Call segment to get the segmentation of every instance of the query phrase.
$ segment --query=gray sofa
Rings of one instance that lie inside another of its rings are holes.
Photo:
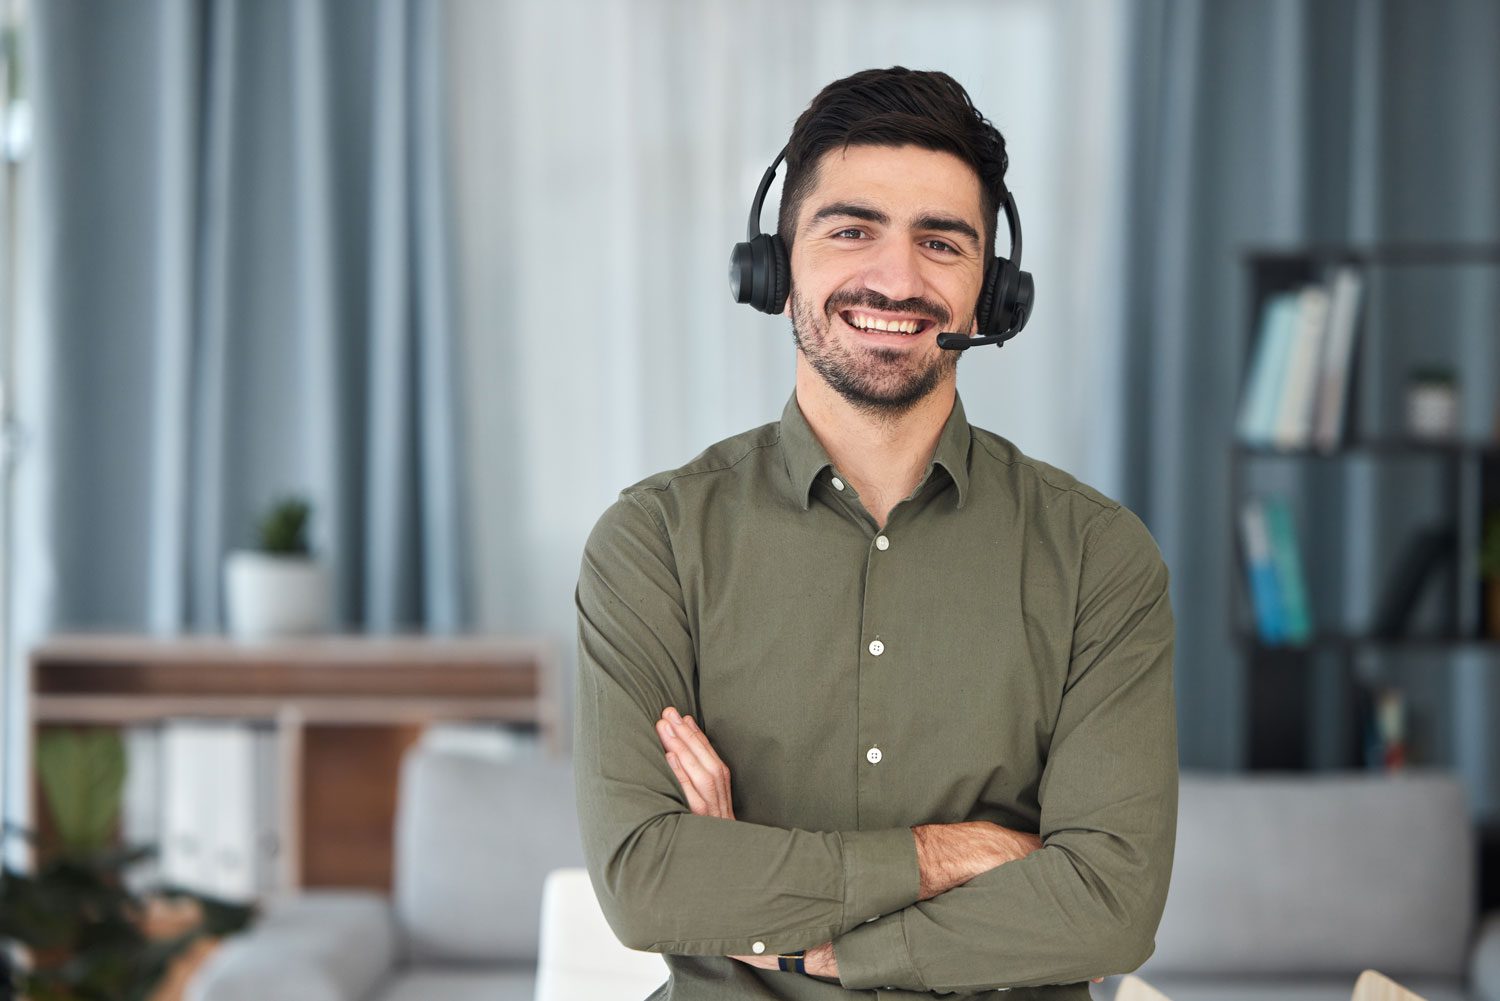
[[[1347,1001],[1360,970],[1377,968],[1433,1001],[1500,1001],[1500,914],[1477,920],[1475,839],[1461,787],[1451,775],[1411,772],[1393,779],[1365,774],[1183,774],[1174,872],[1154,952],[1138,973],[1174,1001]],[[418,748],[403,763],[393,898],[365,892],[315,891],[271,903],[266,916],[250,933],[227,942],[188,988],[188,1001],[414,1001],[418,999],[533,1001],[544,877],[553,869],[582,866],[570,759],[506,762]],[[1096,998],[1113,998],[1118,976],[1093,987]]]
[[[395,835],[395,885],[391,897],[373,892],[318,890],[268,901],[264,915],[250,932],[226,941],[187,987],[187,1001],[511,1001],[532,1001],[535,991],[543,881],[550,870],[584,864],[576,816],[571,760],[537,757],[507,762],[418,746],[403,759]]]
[[[1137,973],[1174,1001],[1347,1001],[1359,972],[1376,968],[1432,1001],[1500,1001],[1500,913],[1478,920],[1476,838],[1461,785],[1451,774],[1410,770],[1393,778],[1369,773],[1318,773],[1182,774],[1177,845],[1167,903],[1153,952]],[[1095,997],[1112,997],[1119,977],[1094,987]]]

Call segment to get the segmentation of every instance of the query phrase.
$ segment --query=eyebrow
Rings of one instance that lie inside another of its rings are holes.
[[[862,204],[846,202],[836,202],[822,207],[813,216],[811,222],[816,223],[824,219],[844,216],[884,225],[890,224],[890,216],[879,210]],[[928,214],[914,221],[918,229],[958,234],[967,238],[973,249],[977,250],[981,243],[979,234],[970,224],[958,218]]]

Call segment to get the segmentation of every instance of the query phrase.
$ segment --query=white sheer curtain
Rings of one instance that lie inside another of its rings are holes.
[[[463,336],[470,424],[467,430],[478,625],[488,629],[542,630],[555,637],[569,672],[563,687],[571,700],[574,629],[572,598],[583,540],[619,489],[656,470],[680,464],[722,437],[777,419],[793,384],[794,349],[785,317],[768,318],[731,302],[725,277],[729,250],[741,238],[753,188],[803,108],[824,84],[859,69],[896,64],[950,72],[1006,137],[1025,236],[1024,265],[1036,276],[1037,309],[1025,333],[1005,347],[971,351],[960,366],[959,387],[970,419],[1116,497],[1118,470],[1118,325],[1123,67],[1118,9],[1104,0],[956,0],[919,4],[889,0],[702,2],[675,0],[556,0],[546,3],[458,0],[447,7]],[[765,210],[772,227],[779,181]]]

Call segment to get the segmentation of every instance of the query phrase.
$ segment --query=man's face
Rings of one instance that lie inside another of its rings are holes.
[[[891,417],[905,413],[946,379],[954,378],[960,352],[938,348],[937,331],[976,332],[974,312],[984,273],[980,185],[976,173],[956,155],[910,146],[853,146],[828,150],[819,162],[816,184],[801,203],[791,254],[791,316],[794,340],[812,368],[849,403],[866,414]],[[917,325],[915,334],[875,329],[877,323]]]

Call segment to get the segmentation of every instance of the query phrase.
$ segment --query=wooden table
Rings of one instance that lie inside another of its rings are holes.
[[[30,650],[32,741],[41,727],[66,724],[120,726],[163,722],[174,718],[233,719],[273,726],[278,747],[280,876],[281,887],[340,886],[390,890],[393,825],[400,758],[427,723],[443,721],[500,722],[535,729],[549,755],[563,755],[556,663],[550,643],[533,637],[389,635],[336,635],[251,642],[210,635],[155,637],[126,634],[61,634]],[[41,805],[33,788],[34,810]]]

